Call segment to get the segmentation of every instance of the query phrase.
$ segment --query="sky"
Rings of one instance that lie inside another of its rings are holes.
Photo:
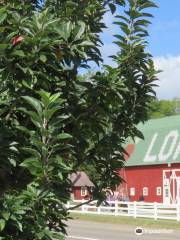
[[[154,0],[159,7],[150,11],[155,16],[152,20],[152,24],[149,28],[149,32],[150,36],[148,39],[149,44],[148,51],[151,52],[154,58],[155,67],[163,71],[158,75],[159,79],[157,83],[159,86],[156,90],[158,100],[159,99],[173,99],[180,96],[180,0]],[[114,41],[113,34],[119,33],[119,29],[112,24],[113,20],[114,20],[111,14],[107,13],[104,18],[104,20],[108,28],[103,32],[102,37],[104,44],[101,50],[104,59],[106,64],[114,64],[108,56],[112,55],[116,53],[118,49],[116,45],[112,43],[113,39]]]

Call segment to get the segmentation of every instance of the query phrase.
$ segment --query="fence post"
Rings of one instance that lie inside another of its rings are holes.
[[[85,211],[85,205],[83,203],[84,203],[84,199],[82,199],[81,203],[82,201],[82,205],[83,204],[81,208],[82,213],[86,212]]]
[[[177,215],[176,213],[177,219],[175,220],[180,221],[180,204],[178,203],[177,202],[176,207]]]
[[[66,205],[66,208],[69,209],[70,205],[70,201],[68,201]]]
[[[98,214],[101,214],[101,207],[99,206],[98,205],[97,210]]]
[[[138,202],[134,201],[134,218],[138,217],[137,216],[137,203]]]
[[[127,212],[129,217],[131,212],[130,210],[131,208],[131,203],[129,202],[127,202],[128,207],[128,211]]]
[[[119,215],[118,214],[118,202],[119,201],[115,200],[115,206],[114,204],[115,208],[115,216]]]
[[[157,220],[157,202],[154,202],[154,219]]]

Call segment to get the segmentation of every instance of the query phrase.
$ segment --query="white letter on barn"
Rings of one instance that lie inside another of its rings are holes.
[[[149,146],[148,150],[144,159],[144,162],[152,162],[156,161],[156,155],[150,155],[151,152],[155,142],[158,135],[158,133],[155,133]]]
[[[179,143],[174,154],[173,159],[174,160],[176,160],[178,156],[180,153],[180,141]]]
[[[168,160],[168,159],[172,154],[175,147],[176,141],[177,143],[178,135],[179,135],[177,130],[173,130],[175,131],[171,131],[166,137],[160,151],[158,156],[159,160],[160,161],[164,161]],[[166,149],[166,154],[165,152]]]

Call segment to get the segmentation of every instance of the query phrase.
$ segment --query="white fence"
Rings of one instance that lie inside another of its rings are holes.
[[[96,201],[86,204],[84,200],[75,200],[68,203],[66,207],[69,209],[69,212],[81,213],[98,214],[104,215],[125,216],[131,216],[135,218],[139,217],[150,218],[157,220],[158,219],[164,219],[175,220],[180,221],[180,204],[175,204],[167,205],[160,203],[155,203],[157,202],[152,203],[140,202],[130,202],[112,201],[108,201],[107,204],[102,204],[101,206],[97,207],[96,205]]]

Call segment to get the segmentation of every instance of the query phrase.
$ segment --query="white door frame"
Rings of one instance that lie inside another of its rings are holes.
[[[163,170],[163,203],[166,204],[176,204],[178,200],[179,202],[180,200],[178,194],[180,187],[180,169],[172,169],[170,170]],[[169,196],[166,195],[167,191],[169,191]],[[170,173],[170,177],[169,175]]]
[[[177,180],[177,192],[176,190],[177,194],[177,203],[180,204],[180,177],[178,177]]]

